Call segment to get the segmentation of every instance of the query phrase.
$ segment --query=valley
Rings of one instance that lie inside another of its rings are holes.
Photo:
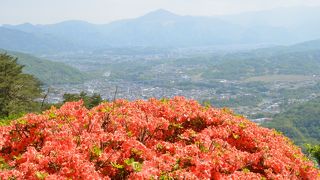
[[[198,100],[203,103],[209,103],[217,107],[228,107],[258,123],[271,120],[274,115],[283,111],[288,105],[308,101],[320,95],[320,70],[319,52],[313,48],[306,48],[302,51],[295,50],[296,46],[302,46],[298,45],[248,50],[226,51],[218,51],[214,48],[176,49],[171,50],[158,48],[150,49],[111,49],[103,53],[92,53],[43,55],[44,58],[57,60],[65,63],[87,74],[89,78],[84,83],[51,85],[51,91],[48,102],[60,102],[64,93],[78,93],[84,91],[90,94],[99,93],[104,99],[111,100],[115,97],[129,99],[129,100],[181,96]]]
[[[11,0],[1,2],[0,11],[0,180],[36,179],[41,180],[64,179],[108,179],[113,180],[150,179],[154,180],[217,179],[258,179],[262,180],[287,179],[320,180],[320,0],[223,1],[219,0],[202,1],[188,0],[152,1],[140,0],[44,1],[39,0],[23,1]]]

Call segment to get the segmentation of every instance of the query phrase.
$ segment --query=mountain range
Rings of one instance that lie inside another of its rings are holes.
[[[0,26],[0,48],[20,51],[32,53],[48,53],[103,49],[110,47],[130,47],[134,46],[165,47],[190,47],[241,44],[287,44],[305,41],[320,38],[320,23],[316,20],[320,15],[320,8],[282,8],[268,11],[264,11],[245,13],[235,15],[217,16],[213,17],[183,16],[161,9],[137,18],[116,21],[106,24],[93,24],[83,21],[72,20],[54,24],[42,25],[35,25],[28,23],[17,25],[4,25]]]

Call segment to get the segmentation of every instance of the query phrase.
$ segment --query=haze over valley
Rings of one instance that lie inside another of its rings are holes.
[[[105,178],[116,179],[221,179],[313,179],[319,173],[320,153],[320,0],[243,0],[239,1],[229,0],[190,0],[186,1],[176,0],[94,0],[90,1],[64,0],[47,1],[35,0],[22,1],[12,0],[2,0],[0,8],[0,179],[64,179],[101,179]]]
[[[320,7],[290,7],[248,12],[233,15],[207,16],[201,16],[179,15],[163,9],[156,10],[136,18],[120,20],[104,24],[93,24],[85,21],[71,20],[53,24],[35,24],[27,23],[15,25],[5,24],[0,27],[0,45],[1,51],[18,57],[19,63],[25,65],[25,72],[36,76],[42,81],[44,90],[49,88],[49,95],[45,101],[51,103],[62,102],[64,93],[79,93],[83,91],[90,94],[98,93],[105,99],[112,100],[114,96],[131,100],[180,96],[184,96],[198,100],[203,103],[209,103],[219,107],[228,107],[258,123],[271,121],[275,115],[286,110],[290,106],[299,103],[306,102],[320,95],[320,24],[317,20],[320,15]]]

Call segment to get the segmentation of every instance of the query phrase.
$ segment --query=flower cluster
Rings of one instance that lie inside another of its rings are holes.
[[[121,100],[102,104],[90,110],[83,107],[82,101],[67,103],[59,109],[53,108],[38,115],[30,114],[12,122],[10,126],[0,127],[0,179],[159,179],[316,179],[320,179],[320,172],[289,139],[275,131],[261,127],[240,116],[234,114],[229,110],[202,106],[194,100],[188,100],[182,97],[174,97],[176,98],[159,100],[151,99],[147,101],[139,100],[132,102]]]

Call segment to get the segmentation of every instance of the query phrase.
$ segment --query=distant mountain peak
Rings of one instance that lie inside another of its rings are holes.
[[[34,25],[28,22],[26,23],[19,24],[22,26],[34,26]]]
[[[34,25],[30,23],[24,23],[16,25],[7,24],[3,24],[2,27],[5,27],[10,28],[15,26],[18,27],[33,27]]]
[[[151,11],[149,14],[151,13],[156,14],[170,14],[175,15],[175,14],[165,9],[156,9],[158,10]]]
[[[86,24],[90,22],[88,22],[83,20],[78,20],[75,19],[71,20],[66,20],[59,23],[82,23]]]
[[[143,16],[143,17],[154,18],[169,17],[174,17],[178,16],[178,15],[171,12],[167,10],[163,9],[160,9],[150,12]]]
[[[63,21],[55,24],[65,25],[67,24],[78,25],[87,25],[92,24],[86,21],[80,20],[65,20],[67,21]]]

